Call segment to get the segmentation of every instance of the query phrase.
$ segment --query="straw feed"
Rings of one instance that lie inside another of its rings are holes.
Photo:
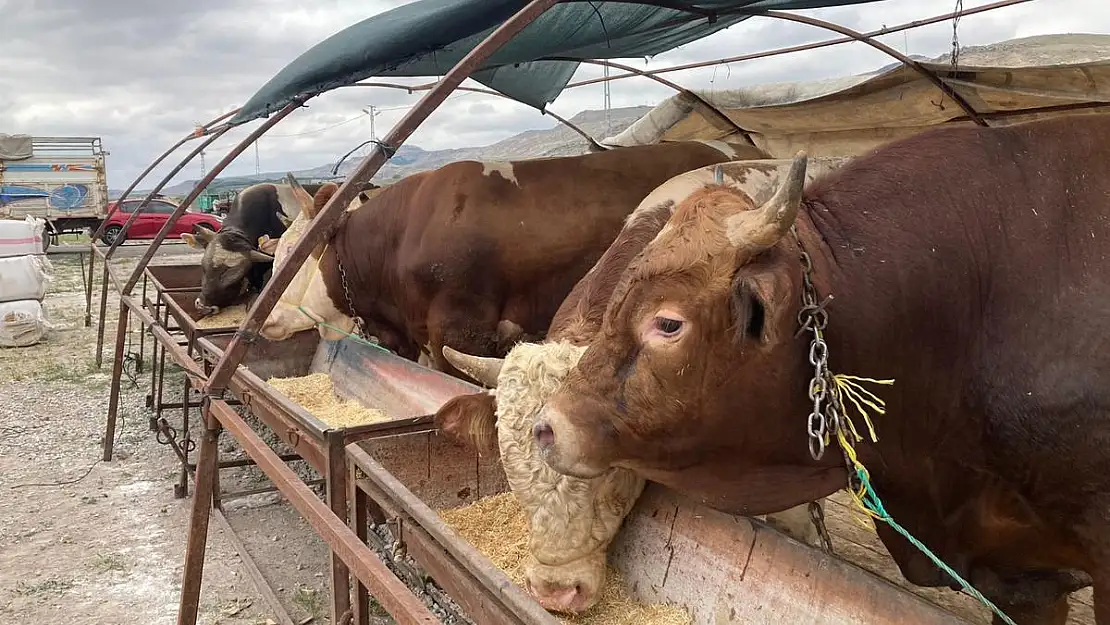
[[[248,307],[244,304],[239,304],[222,309],[216,314],[204,317],[196,321],[197,328],[202,329],[210,329],[238,327],[246,317]]]
[[[267,383],[296,403],[319,420],[333,428],[340,429],[385,421],[390,418],[384,411],[366,407],[357,401],[339,398],[336,394],[330,376],[325,373],[314,373],[306,376],[289,378],[270,378]]]
[[[524,587],[523,563],[527,555],[528,524],[522,509],[512,493],[507,492],[487,497],[466,506],[438,511],[441,518],[457,533],[481,552],[519,586]],[[641,603],[630,596],[618,571],[610,566],[601,599],[593,608],[577,616],[556,615],[566,625],[691,625],[692,619],[682,608],[671,605]]]

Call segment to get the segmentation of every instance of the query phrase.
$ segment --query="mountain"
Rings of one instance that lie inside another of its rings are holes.
[[[410,144],[403,145],[393,157],[373,178],[376,183],[390,182],[412,174],[437,168],[451,162],[462,160],[511,160],[583,154],[587,152],[587,143],[582,137],[561,123],[552,128],[523,132],[488,146],[429,151]],[[608,133],[604,110],[589,110],[581,112],[568,120],[598,140],[619,133],[647,113],[652,107],[641,106],[611,109]],[[258,182],[279,180],[287,173],[283,171],[252,175],[217,178],[207,189],[213,193],[242,188]],[[332,177],[333,162],[315,167],[291,172],[301,181]],[[192,190],[198,180],[190,180],[165,188],[161,194],[171,197],[183,197]],[[339,174],[344,177],[353,170],[359,159],[352,155],[340,167]],[[112,189],[110,196],[115,199],[122,191]],[[136,191],[133,195],[143,195],[144,191]]]

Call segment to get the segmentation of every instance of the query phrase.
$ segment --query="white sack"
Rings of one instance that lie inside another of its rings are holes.
[[[34,254],[43,254],[43,240],[46,222],[28,215],[25,220],[4,219],[0,220],[0,258],[4,258]]]
[[[22,300],[34,300],[41,301],[45,295],[49,277],[48,273],[52,268],[45,256],[35,255],[25,255],[11,258],[0,258],[0,302],[8,302]]]
[[[24,347],[36,344],[42,339],[48,327],[44,311],[40,302],[35,300],[24,300],[0,303],[0,347]]]

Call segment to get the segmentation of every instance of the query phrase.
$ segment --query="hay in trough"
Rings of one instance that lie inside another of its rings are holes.
[[[514,495],[510,491],[483,498],[469,505],[438,511],[441,517],[456,533],[469,542],[519,586],[524,587],[523,563],[527,555],[528,523],[523,511]],[[566,625],[690,625],[692,620],[685,610],[677,606],[661,604],[643,604],[630,595],[619,572],[610,566],[601,599],[594,607],[582,614],[571,616],[555,614]]]
[[[246,317],[248,310],[246,304],[240,304],[221,309],[218,313],[204,317],[196,321],[197,328],[202,329],[230,328],[239,326]]]
[[[356,401],[337,397],[330,376],[325,373],[314,373],[306,376],[287,378],[271,378],[266,382],[318,419],[333,428],[340,429],[385,421],[390,418],[384,411],[367,407]]]

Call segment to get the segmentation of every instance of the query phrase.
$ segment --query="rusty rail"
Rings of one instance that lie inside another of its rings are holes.
[[[544,624],[556,622],[554,618],[535,601],[530,598],[501,571],[491,566],[487,558],[467,542],[456,535],[441,518],[419,500],[396,478],[357,444],[349,444],[346,449],[347,457],[364,474],[380,496],[386,495],[435,540],[437,544],[454,558],[488,591],[525,623]]]
[[[206,421],[213,419],[219,423],[208,422],[205,435],[200,446],[193,510],[178,625],[195,625],[202,575],[204,538],[207,534],[211,498],[215,473],[215,458],[220,425],[232,435],[258,466],[281,490],[288,500],[330,546],[335,554],[370,591],[384,608],[402,625],[436,624],[437,620],[401,580],[394,575],[368,546],[358,539],[355,533],[288,468],[259,436],[251,430],[233,409],[220,399],[208,401]]]

